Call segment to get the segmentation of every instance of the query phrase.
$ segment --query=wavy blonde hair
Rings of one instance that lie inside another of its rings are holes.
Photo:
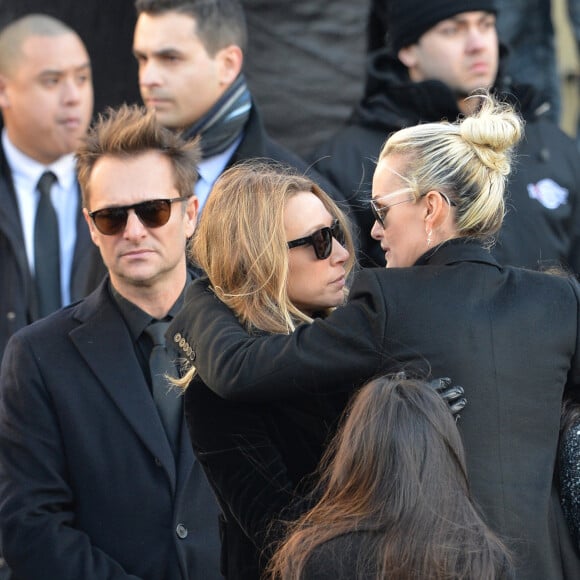
[[[512,106],[498,101],[487,92],[471,97],[481,99],[481,105],[474,114],[454,123],[443,122],[418,125],[397,131],[387,141],[381,151],[379,161],[388,155],[399,154],[406,156],[407,162],[402,178],[406,183],[417,200],[431,190],[444,192],[456,206],[456,226],[460,237],[471,237],[488,240],[500,229],[505,212],[504,196],[507,177],[511,170],[513,150],[523,133],[523,122]]]
[[[299,192],[310,192],[320,199],[330,214],[338,220],[345,233],[345,246],[351,256],[346,266],[347,274],[353,268],[354,248],[349,224],[345,215],[331,197],[309,178],[279,164],[255,160],[239,164],[225,171],[215,183],[204,209],[190,247],[190,259],[206,273],[217,296],[234,311],[249,331],[257,330],[278,333],[291,333],[298,324],[312,320],[289,300],[287,289],[289,263],[284,224],[284,214],[287,201]]]
[[[313,320],[292,303],[287,292],[289,264],[284,218],[287,201],[299,192],[310,192],[320,199],[331,215],[338,220],[345,234],[345,246],[350,256],[345,266],[347,277],[354,265],[354,247],[348,219],[333,199],[311,179],[282,164],[254,159],[240,163],[225,171],[214,184],[189,247],[189,260],[207,274],[214,292],[237,316],[249,332],[260,331],[289,334],[301,323],[309,323]],[[185,390],[197,371],[189,362],[183,361],[185,374],[180,378],[170,380],[175,385]]]

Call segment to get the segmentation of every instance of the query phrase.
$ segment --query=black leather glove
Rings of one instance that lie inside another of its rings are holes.
[[[455,385],[452,385],[452,380],[447,377],[434,379],[428,384],[445,400],[454,416],[456,421],[460,418],[460,413],[465,407],[467,403],[463,387]]]

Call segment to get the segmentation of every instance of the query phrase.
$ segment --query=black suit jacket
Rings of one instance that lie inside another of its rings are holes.
[[[289,402],[248,405],[222,399],[210,390],[199,378],[195,378],[185,392],[185,413],[193,448],[216,494],[222,509],[222,566],[227,580],[256,580],[260,578],[276,543],[284,533],[283,521],[295,519],[311,505],[307,497],[315,480],[313,474],[347,399],[346,392],[330,397],[310,396]]]
[[[405,369],[435,376],[448,376],[465,388],[468,404],[460,420],[473,495],[483,510],[486,521],[504,538],[515,554],[517,578],[538,579],[580,578],[580,557],[568,533],[553,481],[563,391],[580,388],[580,293],[575,280],[501,266],[479,244],[455,240],[433,250],[418,267],[394,269],[369,269],[358,274],[347,305],[323,320],[299,327],[292,335],[249,338],[228,309],[198,282],[191,286],[186,306],[170,331],[179,330],[195,354],[195,363],[202,379],[222,396],[241,401],[260,401],[301,396],[305,392],[334,391],[337,385],[355,387],[377,374]]]
[[[34,283],[28,264],[18,207],[10,170],[5,158],[3,150],[0,145],[0,362],[7,342],[14,332],[37,318],[34,302]],[[82,215],[79,190],[79,210],[77,218],[77,233],[70,284],[72,302],[84,297],[98,285],[106,272],[97,248],[92,242],[87,225]]]
[[[0,376],[0,527],[3,538],[4,556],[16,580],[144,579],[153,580],[220,579],[217,520],[219,509],[183,428],[180,457],[175,461],[124,321],[104,282],[97,290],[81,302],[61,310],[17,332],[8,344]]]

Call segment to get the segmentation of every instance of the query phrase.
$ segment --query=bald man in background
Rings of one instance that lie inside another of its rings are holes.
[[[88,128],[93,108],[93,91],[89,56],[82,41],[73,30],[60,21],[48,16],[31,14],[14,21],[0,31],[0,109],[4,126],[0,136],[0,363],[7,341],[15,331],[41,317],[35,277],[35,224],[40,197],[38,185],[41,176],[49,170],[56,178],[50,188],[50,202],[54,210],[58,231],[58,265],[55,274],[59,290],[55,307],[60,307],[87,294],[103,276],[104,268],[98,252],[91,242],[87,226],[82,216],[79,190],[74,167],[73,152]],[[0,556],[0,580],[10,578],[10,573]]]
[[[88,129],[93,109],[93,94],[90,58],[83,43],[75,31],[60,21],[47,15],[31,14],[14,21],[0,31],[0,109],[4,126],[0,138],[0,362],[7,342],[16,330],[73,301],[80,299],[96,286],[104,274],[102,262],[90,240],[88,229],[81,212],[80,192],[76,178],[73,153]],[[45,258],[38,251],[46,248],[55,238],[56,266],[52,268],[55,278],[55,295],[52,302],[44,302],[42,284],[37,284]],[[39,209],[42,195],[39,189],[40,178],[49,172],[46,210],[53,216],[55,229],[48,230]]]

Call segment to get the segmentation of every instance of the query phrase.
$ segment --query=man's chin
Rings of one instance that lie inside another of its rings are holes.
[[[455,93],[458,99],[464,99],[470,96],[480,94],[491,89],[494,83],[482,80],[481,82],[475,82],[467,86],[460,87],[455,89]]]
[[[154,111],[156,119],[162,126],[169,129],[174,130],[180,129],[181,127],[176,116],[172,110],[165,106],[161,105],[156,106],[147,104],[147,109]]]
[[[466,99],[470,97],[477,97],[478,94],[484,93],[487,89],[486,87],[476,86],[471,89],[460,89],[455,91],[455,95],[457,100],[462,100]]]

